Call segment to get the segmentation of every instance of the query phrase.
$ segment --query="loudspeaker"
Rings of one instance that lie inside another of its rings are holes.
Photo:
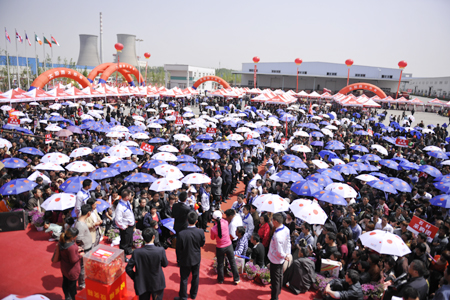
[[[21,211],[9,212],[0,213],[0,232],[14,231],[21,230],[25,230],[28,224],[28,212],[24,210]]]

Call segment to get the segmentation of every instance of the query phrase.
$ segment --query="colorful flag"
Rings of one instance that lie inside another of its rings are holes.
[[[5,29],[5,36],[7,40],[11,43],[10,37],[8,33],[7,32],[6,27]]]
[[[44,43],[47,43],[51,48],[52,46],[49,40],[48,41],[44,35]]]
[[[53,36],[51,36],[52,43],[58,45],[56,46],[61,46],[59,44]]]
[[[35,35],[35,41],[39,43],[39,45],[42,45],[43,43],[37,35],[36,33]]]
[[[21,43],[23,42],[23,40],[19,33],[16,31],[16,36],[17,40]]]
[[[31,43],[26,33],[26,40],[28,43],[30,47],[31,45]]]

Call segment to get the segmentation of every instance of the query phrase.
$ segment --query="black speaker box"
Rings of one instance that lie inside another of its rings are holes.
[[[28,222],[28,212],[23,210],[23,211],[8,212],[0,213],[0,232],[2,232],[24,230],[27,228]]]

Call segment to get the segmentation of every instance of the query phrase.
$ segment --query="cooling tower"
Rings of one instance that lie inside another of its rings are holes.
[[[82,66],[98,66],[100,63],[97,46],[98,44],[98,36],[94,35],[80,34],[80,50],[77,65]]]
[[[135,43],[136,45],[136,37],[135,35],[125,34],[117,34],[117,42],[120,43],[124,46],[122,52],[119,53],[120,58],[120,62],[124,62],[130,64],[134,66],[138,66],[138,62],[137,61]]]

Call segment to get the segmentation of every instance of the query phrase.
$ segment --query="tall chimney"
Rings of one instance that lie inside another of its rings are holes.
[[[100,12],[100,64],[103,63],[103,27],[102,16],[102,12]]]

